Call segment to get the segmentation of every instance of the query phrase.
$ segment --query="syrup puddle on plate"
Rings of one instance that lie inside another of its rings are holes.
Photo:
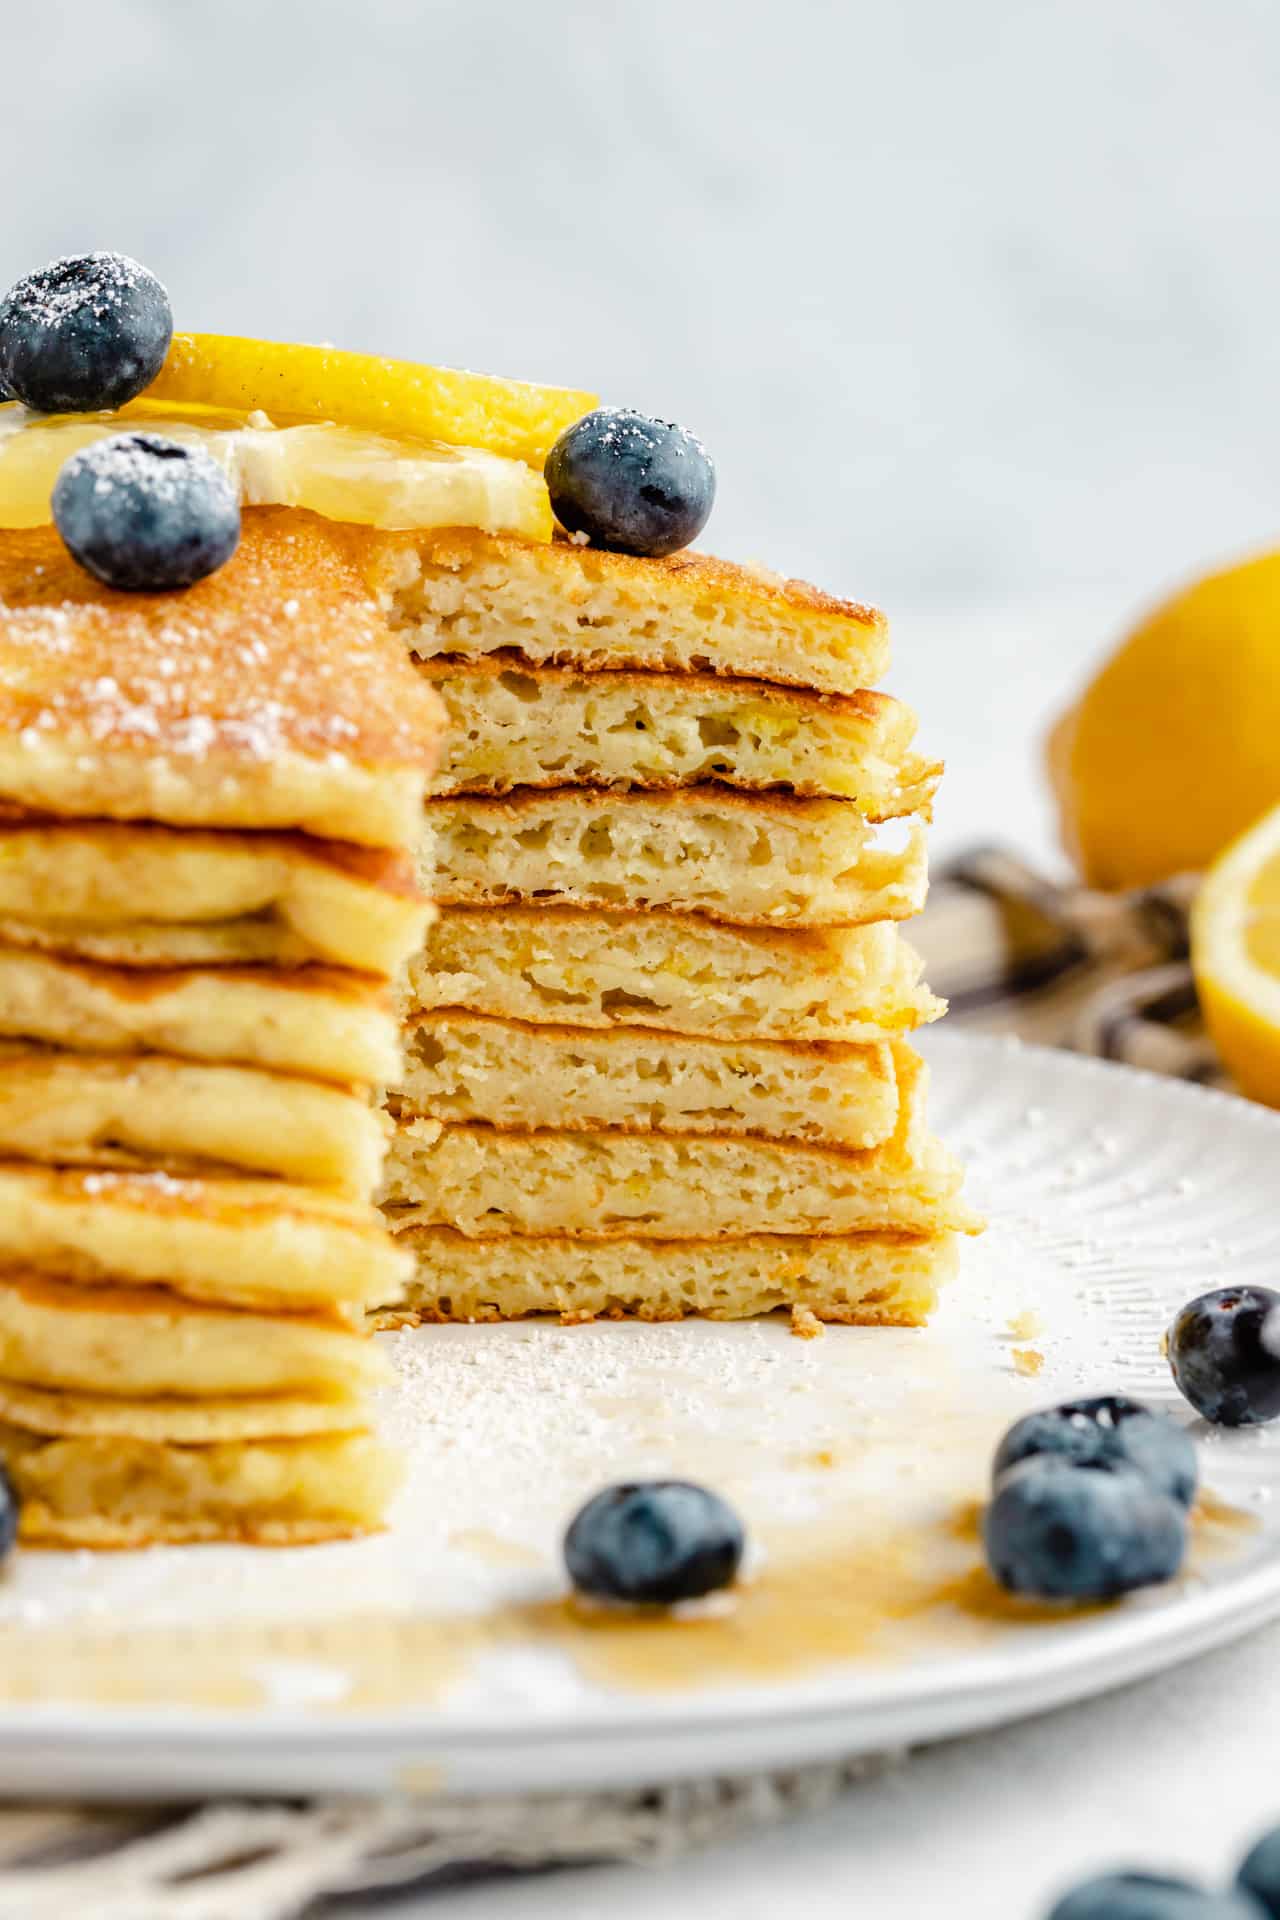
[[[591,1685],[634,1694],[679,1694],[719,1686],[791,1680],[849,1662],[897,1663],[984,1647],[1019,1628],[1069,1623],[1110,1610],[1032,1603],[1004,1593],[988,1576],[980,1551],[981,1502],[971,1500],[942,1511],[935,1527],[869,1527],[866,1513],[831,1516],[767,1542],[763,1565],[729,1594],[674,1614],[607,1609],[557,1595],[470,1615],[373,1615],[261,1626],[249,1624],[94,1632],[91,1627],[0,1628],[0,1702],[18,1704],[67,1700],[104,1705],[246,1708],[281,1698],[269,1679],[273,1667],[332,1672],[339,1686],[312,1690],[314,1712],[437,1704],[486,1656],[545,1653],[564,1657]],[[1194,1509],[1189,1575],[1244,1550],[1258,1519],[1208,1492]],[[488,1534],[467,1544],[512,1563],[512,1544]]]

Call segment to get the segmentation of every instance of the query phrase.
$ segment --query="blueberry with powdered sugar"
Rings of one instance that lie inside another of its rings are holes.
[[[209,453],[154,435],[135,432],[97,441],[73,456],[61,470],[52,495],[53,518],[64,541],[77,562],[105,585],[122,591],[155,592],[187,587],[218,570],[233,554],[240,538],[240,508],[235,489]]]
[[[115,410],[141,393],[159,374],[173,334],[173,317],[168,294],[158,279],[139,263],[121,254],[101,251],[59,259],[18,281],[0,303],[0,397],[15,398],[31,409],[44,412]]]
[[[583,417],[558,438],[547,457],[544,472],[554,511],[561,525],[572,534],[581,534],[600,549],[659,558],[688,546],[707,522],[715,497],[715,470],[707,450],[697,438],[679,425],[647,417],[631,409],[599,408]]]

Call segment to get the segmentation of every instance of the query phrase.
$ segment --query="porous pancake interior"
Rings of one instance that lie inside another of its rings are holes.
[[[920,910],[927,884],[920,820],[878,839],[877,821],[928,815],[939,769],[913,752],[914,715],[869,690],[886,662],[883,624],[866,610],[691,553],[655,563],[559,542],[540,555],[464,533],[393,538],[370,550],[369,577],[449,710],[455,731],[428,801],[443,912],[404,986],[410,1064],[389,1102],[397,1119],[383,1191],[391,1220],[419,1263],[400,1315],[469,1319],[556,1310],[566,1317],[761,1313],[787,1304],[846,1321],[919,1323],[955,1262],[955,1236],[980,1224],[960,1197],[961,1171],[925,1127],[923,1066],[896,1037],[943,1012],[892,924]]]
[[[938,1142],[930,1141],[905,1165],[884,1148],[858,1153],[798,1143],[723,1136],[637,1135],[614,1131],[515,1134],[455,1124],[432,1137],[436,1122],[403,1123],[393,1139],[384,1194],[390,1209],[406,1208],[413,1224],[453,1226],[473,1236],[580,1233],[587,1236],[642,1235],[657,1239],[744,1234],[766,1228],[777,1233],[851,1233],[874,1229],[924,1233],[975,1225],[971,1212],[957,1202],[961,1172]]]
[[[404,997],[409,1012],[453,1005],[513,1019],[613,1028],[641,1027],[726,1038],[764,1037],[874,1042],[940,1016],[944,1005],[921,985],[922,962],[893,926],[882,923],[841,929],[775,931],[722,925],[700,916],[661,912],[637,913],[511,906],[485,909],[445,908],[431,929],[424,950],[408,963]]]
[[[617,1130],[508,1133],[490,1127],[416,1120],[401,1123],[393,1137],[383,1193],[394,1225],[449,1226],[467,1234],[642,1236],[657,1239],[730,1236],[762,1231],[787,1234],[839,1234],[886,1230],[918,1234],[977,1227],[975,1215],[959,1201],[960,1169],[925,1127],[926,1069],[905,1045],[895,1047],[900,1099],[895,1133],[879,1147],[866,1151],[721,1135],[630,1134]]]
[[[929,1318],[940,1287],[954,1275],[958,1256],[955,1235],[749,1236],[732,1240],[657,1241],[625,1238],[596,1242],[575,1237],[545,1237],[532,1242],[506,1238],[472,1239],[448,1229],[407,1228],[402,1236],[415,1254],[416,1272],[401,1306],[380,1316],[380,1324],[396,1326],[426,1321],[485,1321],[551,1313],[571,1322],[603,1317],[667,1320],[694,1314],[717,1319],[747,1318],[798,1305],[822,1319],[861,1325],[919,1325]]]
[[[454,796],[427,803],[436,844],[435,897],[450,904],[486,905],[543,898],[581,906],[670,907],[746,924],[826,925],[905,917],[921,905],[925,887],[924,842],[919,827],[896,849],[870,846],[868,826],[855,809],[842,802],[746,795],[703,787],[658,794],[636,791],[618,794],[525,790],[507,800]]]
[[[466,791],[502,793],[521,786],[638,786],[653,789],[718,781],[734,786],[848,798],[871,820],[927,811],[941,769],[909,751],[916,723],[908,708],[882,694],[826,695],[716,675],[615,672],[588,675],[575,670],[531,667],[517,656],[496,655],[465,665],[450,659],[420,663],[443,699],[449,722],[440,765],[427,790],[435,795]]]
[[[696,1039],[639,1031],[606,1031],[521,1023],[444,1011],[422,1016],[407,1029],[407,1063],[391,1101],[393,1113],[447,1121],[476,1121],[510,1129],[620,1127],[631,1131],[740,1132],[778,1138],[833,1140],[854,1147],[871,1148],[892,1133],[899,1097],[890,1048],[885,1044],[866,1046]]]
[[[544,547],[450,530],[441,534],[390,537],[368,542],[366,570],[392,622],[420,655],[470,657],[513,648],[535,663],[570,664],[593,670],[626,668],[707,671],[850,693],[875,685],[888,664],[888,635],[883,616],[865,607],[826,596],[807,584],[691,552],[641,560],[563,541]]]

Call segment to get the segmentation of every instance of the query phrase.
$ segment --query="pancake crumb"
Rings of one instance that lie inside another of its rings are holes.
[[[819,1338],[825,1334],[825,1327],[809,1307],[800,1303],[794,1303],[791,1308],[791,1332],[793,1336],[807,1340]]]

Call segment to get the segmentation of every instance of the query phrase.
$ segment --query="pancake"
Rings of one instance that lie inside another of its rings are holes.
[[[471,1237],[580,1235],[586,1238],[708,1239],[757,1233],[816,1235],[890,1231],[926,1236],[980,1224],[960,1198],[961,1170],[925,1127],[925,1068],[903,1047],[897,1065],[901,1103],[895,1133],[882,1145],[869,1151],[732,1136],[553,1130],[518,1133],[478,1125],[409,1120],[397,1126],[389,1154],[383,1195],[391,1227],[449,1227]]]
[[[720,1320],[751,1317],[790,1307],[804,1307],[820,1319],[860,1325],[921,1325],[933,1311],[939,1287],[955,1274],[958,1242],[953,1234],[919,1237],[887,1233],[816,1237],[756,1235],[732,1240],[589,1240],[573,1237],[471,1239],[447,1229],[407,1228],[401,1236],[414,1255],[417,1269],[401,1307],[378,1316],[378,1323],[390,1327],[434,1321],[488,1321],[552,1313],[571,1323],[599,1317],[669,1320],[693,1314]]]
[[[725,1136],[554,1131],[519,1134],[487,1128],[414,1121],[401,1126],[392,1145],[385,1195],[391,1225],[449,1226],[468,1236],[577,1234],[589,1238],[644,1237],[656,1240],[744,1236],[767,1226],[780,1234],[815,1235],[886,1231],[927,1234],[973,1226],[973,1217],[957,1199],[961,1172],[938,1142],[930,1141],[911,1165],[899,1164],[881,1148],[863,1155],[828,1147]]]
[[[112,1438],[203,1444],[232,1440],[285,1438],[317,1433],[344,1433],[359,1430],[364,1425],[364,1410],[358,1398],[309,1398],[296,1395],[276,1395],[191,1399],[159,1397],[137,1400],[24,1385],[0,1378],[0,1422],[43,1435]]]
[[[724,1041],[671,1036],[639,1029],[607,1031],[518,1023],[448,1010],[418,1018],[406,1032],[406,1064],[389,1103],[397,1116],[484,1123],[521,1132],[547,1128],[747,1134],[786,1139],[827,1140],[864,1149],[890,1136],[897,1118],[898,1094],[891,1049],[885,1044],[864,1046],[749,1040]]]
[[[17,1383],[133,1401],[168,1396],[194,1399],[278,1395],[328,1398],[349,1402],[388,1376],[386,1357],[356,1329],[332,1317],[299,1313],[270,1316],[187,1300],[154,1288],[80,1286],[15,1268],[0,1272],[0,1378]]]
[[[353,1310],[394,1297],[407,1275],[407,1262],[389,1241],[377,1210],[319,1190],[278,1181],[174,1176],[161,1172],[60,1170],[10,1161],[0,1165],[0,1266],[26,1267],[73,1280],[86,1288],[124,1282],[136,1287],[162,1287],[193,1300],[292,1310],[332,1307]]]
[[[610,553],[564,540],[545,546],[453,529],[441,532],[381,536],[367,544],[365,569],[392,623],[417,655],[474,658],[514,647],[530,662],[584,668],[714,672],[851,694],[875,684],[888,666],[888,634],[884,617],[870,608],[835,599],[802,582],[687,551],[657,560]]]
[[[62,920],[43,924],[0,915],[0,940],[2,944],[125,969],[270,968],[294,970],[319,964],[313,945],[268,914],[200,923],[141,921],[111,923],[80,920]]]
[[[54,527],[0,531],[0,795],[27,808],[65,816],[158,821],[177,826],[302,829],[318,835],[391,847],[411,843],[425,777],[434,761],[442,714],[429,685],[410,668],[370,599],[344,532],[315,517],[286,510],[249,509],[236,555],[216,573],[180,594],[124,594],[101,585],[75,563]]]
[[[870,845],[872,829],[850,803],[769,794],[756,796],[703,786],[664,793],[521,790],[508,798],[448,797],[428,801],[428,819],[434,831],[436,866],[431,891],[440,903],[475,906],[538,901],[581,907],[664,907],[738,924],[789,926],[845,925],[910,916],[923,905],[927,884],[923,829],[916,827],[899,850]]]
[[[937,1018],[945,1008],[921,983],[923,963],[893,925],[882,923],[842,929],[781,931],[726,926],[692,915],[532,907],[446,908],[428,933],[425,949],[409,961],[403,995],[408,1012],[451,1006],[521,1020],[597,1028],[638,1027],[732,1039],[755,1036],[799,1040],[875,1041]]]
[[[173,1060],[161,1055],[131,1057],[91,1055],[0,1040],[0,1159],[34,1160],[60,1166],[145,1167],[160,1164],[174,1171],[249,1171],[329,1188],[358,1200],[370,1200],[376,1186],[385,1148],[384,1120],[370,1108],[367,1093],[253,1068]]]
[[[20,1500],[19,1540],[26,1546],[117,1549],[224,1541],[266,1546],[298,1545],[342,1538],[380,1528],[400,1476],[394,1458],[366,1433],[188,1446],[117,1438],[48,1438],[0,1424],[0,1458]]]
[[[133,969],[83,963],[44,951],[0,946],[0,1036],[35,1040],[86,1053],[163,1053],[192,1059],[244,1064],[344,1083],[382,1083],[394,1077],[399,1061],[396,1023],[387,986],[368,976],[314,965],[283,972],[272,969]]]
[[[880,693],[821,694],[706,673],[584,673],[575,669],[533,668],[501,652],[463,665],[450,658],[420,663],[443,700],[448,719],[441,765],[427,788],[431,794],[504,793],[515,787],[587,786],[669,788],[715,781],[743,789],[775,789],[848,799],[873,821],[928,811],[942,768],[909,751],[917,722],[908,707]]]
[[[268,918],[297,939],[308,958],[390,976],[419,945],[431,912],[418,887],[408,854],[289,834],[180,831],[161,826],[93,821],[72,823],[32,819],[0,821],[0,916],[50,926],[91,922],[117,926],[134,922],[184,925],[223,922],[247,917]]]

